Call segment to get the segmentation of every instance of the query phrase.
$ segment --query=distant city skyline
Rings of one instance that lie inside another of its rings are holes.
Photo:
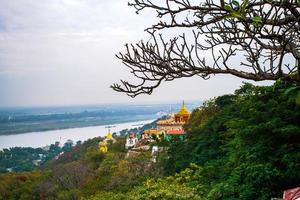
[[[0,10],[0,107],[17,106],[35,106],[80,105],[115,103],[142,103],[161,102],[202,101],[219,95],[231,93],[241,85],[243,80],[231,76],[219,75],[206,81],[198,77],[189,78],[163,83],[161,87],[157,88],[152,95],[141,95],[134,99],[110,89],[110,85],[122,79],[132,79],[131,75],[127,68],[114,56],[120,51],[124,51],[124,43],[135,43],[142,39],[147,40],[148,36],[143,30],[156,21],[155,13],[146,12],[136,16],[134,9],[127,6],[127,1],[121,0],[100,1],[96,0],[46,0],[42,1],[32,0],[21,1],[15,0],[0,0],[1,5]],[[262,82],[258,84],[268,84],[271,82]]]

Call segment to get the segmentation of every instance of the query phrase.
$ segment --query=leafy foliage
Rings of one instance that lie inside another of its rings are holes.
[[[119,199],[138,200],[144,199],[159,200],[163,199],[170,200],[187,200],[191,199],[196,200],[200,200],[200,197],[197,193],[196,187],[193,183],[196,178],[195,172],[198,170],[197,165],[192,168],[187,169],[176,175],[163,178],[153,179],[149,179],[139,186],[135,187],[130,191],[124,194],[124,193],[103,192],[96,195],[90,198],[92,200],[101,200],[99,199],[115,200]]]
[[[62,152],[62,148],[58,147],[58,143],[51,145],[48,150],[45,150],[41,148],[21,147],[15,147],[8,149],[3,149],[3,151],[0,150],[0,173],[3,173],[9,171],[17,172],[26,171],[31,171],[38,168],[38,166],[44,165],[46,163],[51,160],[60,153]]]
[[[282,196],[282,191],[285,189],[299,186],[300,182],[300,150],[300,112],[299,105],[295,103],[297,90],[293,90],[288,96],[286,93],[291,87],[282,82],[278,82],[272,86],[262,87],[254,86],[250,84],[245,84],[241,89],[237,90],[234,96],[223,96],[216,99],[205,104],[201,109],[194,111],[191,121],[188,127],[189,133],[189,137],[187,141],[180,144],[174,144],[169,153],[170,157],[166,164],[166,173],[174,173],[184,169],[191,163],[195,163],[202,167],[199,171],[199,183],[202,187],[201,192],[207,199],[268,199]],[[212,110],[217,112],[208,112]]]
[[[144,152],[135,157],[129,158],[125,158],[126,154],[124,147],[125,138],[118,138],[116,142],[109,145],[109,151],[106,155],[98,151],[98,146],[99,138],[94,138],[76,146],[65,152],[56,159],[49,162],[43,167],[41,171],[35,171],[23,173],[7,173],[0,175],[0,200],[5,199],[69,199],[79,199],[86,196],[89,196],[95,193],[104,192],[104,193],[113,191],[118,193],[126,193],[135,186],[140,185],[148,178],[153,177],[157,177],[161,175],[162,168],[150,161],[151,156],[150,152]]]
[[[18,173],[0,174],[0,200],[16,200],[14,199],[26,200],[39,199],[37,193],[35,189],[38,185],[38,181],[42,180],[42,179],[45,175],[39,172],[24,172],[22,173]]]

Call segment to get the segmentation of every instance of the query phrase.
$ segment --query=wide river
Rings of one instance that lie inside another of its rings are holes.
[[[100,136],[105,136],[108,131],[107,125],[102,125],[100,126],[95,126],[78,128],[64,129],[47,131],[26,133],[13,135],[6,135],[0,136],[0,149],[14,147],[35,147],[33,148],[42,147],[48,145],[53,144],[58,140],[62,145],[70,138],[73,142],[80,141],[78,140],[84,141],[88,139]],[[129,129],[139,127],[145,124],[150,123],[155,120],[148,120],[144,121],[141,121],[125,123],[115,124],[110,128],[112,133],[114,132],[118,132],[124,129]]]

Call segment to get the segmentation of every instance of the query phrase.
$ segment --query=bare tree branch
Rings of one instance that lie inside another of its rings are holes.
[[[230,74],[242,78],[256,81],[281,79],[299,84],[300,78],[299,62],[294,62],[300,59],[300,7],[297,0],[285,0],[279,1],[265,0],[257,1],[253,0],[233,1],[222,1],[210,0],[194,5],[188,0],[167,0],[163,3],[156,3],[152,0],[136,0],[128,5],[133,6],[138,14],[145,9],[151,9],[155,11],[160,21],[146,29],[152,39],[146,43],[142,41],[136,44],[127,44],[125,53],[120,53],[116,56],[130,69],[132,74],[141,82],[131,83],[122,80],[120,84],[114,84],[110,87],[119,92],[124,92],[133,97],[145,93],[150,94],[164,81],[171,81],[179,78],[197,76],[207,79],[212,75],[219,74]],[[183,29],[186,33],[180,35],[175,35],[173,39],[164,39],[161,32],[172,28],[176,34],[175,28]]]

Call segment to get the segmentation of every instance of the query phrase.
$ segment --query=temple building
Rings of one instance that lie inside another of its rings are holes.
[[[184,129],[183,128],[179,129],[167,130],[167,131],[164,137],[166,139],[164,140],[170,141],[174,138],[179,138],[177,139],[184,140],[186,137],[186,133]]]
[[[184,122],[177,121],[176,123],[175,118],[175,114],[171,114],[167,119],[158,121],[157,124],[157,130],[163,130],[163,131],[171,129],[178,129],[182,128],[182,127],[184,124]]]
[[[183,104],[181,110],[177,113],[175,115],[175,122],[178,123],[184,123],[184,124],[188,122],[189,119],[191,114],[185,105],[183,101]]]
[[[116,141],[113,137],[111,132],[109,128],[108,131],[108,133],[105,140],[107,141],[105,142],[110,142],[114,143]]]
[[[147,129],[149,130],[145,130],[143,135],[142,138],[147,138],[151,136],[152,135],[159,135],[163,133],[163,132],[157,129]]]
[[[148,136],[155,135],[159,135],[163,134],[164,135],[166,140],[170,140],[175,137],[179,138],[180,139],[184,139],[186,133],[183,127],[188,121],[190,117],[191,114],[183,102],[181,109],[177,113],[173,114],[170,115],[167,119],[158,121],[157,124],[157,128],[155,129],[149,129],[144,131],[144,135],[150,137]]]
[[[127,133],[125,147],[127,149],[129,149],[133,147],[137,144],[138,140],[138,139],[135,133],[129,133],[128,135]]]

